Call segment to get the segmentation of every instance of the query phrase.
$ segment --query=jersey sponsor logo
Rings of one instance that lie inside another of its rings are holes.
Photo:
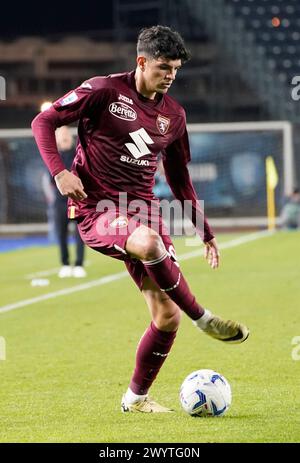
[[[127,105],[127,104],[120,102],[114,102],[110,104],[109,109],[110,113],[114,116],[120,119],[128,121],[133,121],[137,119],[137,114],[135,110]]]
[[[121,161],[124,162],[131,164],[137,165],[140,166],[149,166],[150,164],[148,160],[136,159],[129,156],[122,155],[120,158]]]
[[[130,98],[121,94],[120,93],[118,99],[130,104],[133,104],[133,100]]]
[[[75,91],[72,91],[72,92],[61,100],[60,99],[60,104],[61,106],[65,106],[76,101],[78,98],[77,93],[76,95]]]
[[[127,217],[123,216],[118,216],[120,217],[115,218],[110,224],[111,227],[116,228],[122,228],[127,226],[128,225],[128,221]]]
[[[80,87],[85,88],[92,89],[92,88],[91,84],[87,82],[83,82]]]
[[[138,159],[143,156],[150,154],[152,153],[149,149],[148,145],[154,144],[154,142],[144,128],[143,127],[133,132],[129,132],[129,134],[134,143],[125,143],[126,148],[128,149],[134,158]]]
[[[133,157],[126,156],[121,154],[120,161],[140,166],[149,166],[150,162],[147,160],[142,160],[139,158],[152,153],[147,146],[155,143],[143,127],[133,132],[129,132],[129,134],[134,143],[125,143],[126,148],[127,148]]]
[[[164,116],[158,115],[157,117],[156,124],[158,129],[162,135],[165,135],[167,132],[169,128],[170,124],[170,119]]]

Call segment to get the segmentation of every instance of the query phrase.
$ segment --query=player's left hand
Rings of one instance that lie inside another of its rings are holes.
[[[209,265],[214,269],[219,267],[220,259],[220,255],[217,243],[215,238],[214,238],[208,242],[204,243],[205,247],[204,249],[204,253],[205,257],[208,262]]]

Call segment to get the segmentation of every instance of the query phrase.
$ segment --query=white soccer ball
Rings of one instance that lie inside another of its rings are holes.
[[[225,377],[213,370],[207,369],[202,369],[193,372],[186,377],[180,389],[180,401],[183,408],[186,412],[192,416],[199,417],[212,417],[224,415],[230,406],[232,397],[230,384],[228,382]]]

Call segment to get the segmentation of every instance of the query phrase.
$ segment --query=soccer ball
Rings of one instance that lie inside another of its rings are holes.
[[[212,417],[224,415],[230,406],[231,402],[231,387],[225,377],[215,371],[208,369],[202,369],[193,372],[186,377],[180,389],[180,401],[183,408],[186,412],[192,416],[199,417]]]

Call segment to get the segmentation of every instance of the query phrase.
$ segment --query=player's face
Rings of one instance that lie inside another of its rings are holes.
[[[164,58],[152,59],[146,58],[143,63],[143,81],[145,92],[147,93],[149,98],[157,93],[166,94],[176,77],[177,72],[181,65],[181,59],[173,60]]]

